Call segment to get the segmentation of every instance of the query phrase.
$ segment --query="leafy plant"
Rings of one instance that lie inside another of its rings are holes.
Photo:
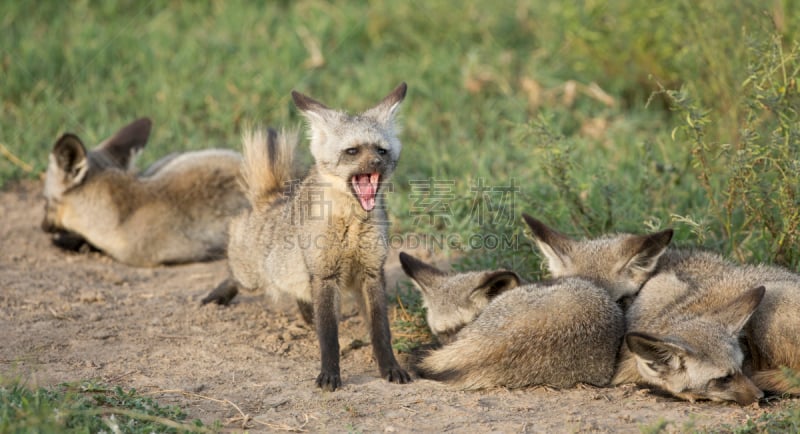
[[[750,41],[748,76],[741,86],[744,106],[737,136],[733,142],[725,143],[708,134],[707,126],[713,122],[711,112],[701,107],[685,89],[664,91],[684,122],[675,129],[672,137],[683,138],[690,143],[693,160],[692,168],[704,190],[708,203],[708,213],[713,219],[719,243],[741,260],[761,260],[775,262],[795,268],[800,262],[800,200],[798,188],[800,184],[800,97],[795,79],[800,71],[800,46],[796,43],[785,52],[779,37],[770,39],[755,38]]]

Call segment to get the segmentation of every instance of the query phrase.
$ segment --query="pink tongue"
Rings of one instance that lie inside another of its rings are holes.
[[[371,174],[364,174],[354,175],[352,179],[353,186],[363,209],[367,211],[374,209],[376,200],[375,200],[379,176],[378,172]]]

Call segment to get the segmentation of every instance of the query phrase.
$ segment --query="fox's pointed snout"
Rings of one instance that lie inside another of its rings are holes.
[[[740,405],[749,405],[763,398],[764,394],[752,381],[743,374],[739,374],[736,378],[736,383],[732,389],[733,395],[733,400]]]

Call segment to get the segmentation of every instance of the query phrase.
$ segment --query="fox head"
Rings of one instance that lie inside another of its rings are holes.
[[[310,148],[318,170],[326,182],[332,183],[335,188],[351,193],[365,211],[369,212],[375,208],[379,190],[395,169],[399,158],[402,146],[397,136],[398,131],[395,122],[395,115],[406,94],[407,86],[403,82],[375,106],[358,115],[350,115],[344,112],[331,109],[320,102],[293,90],[292,96],[296,106],[307,119],[310,132]]]
[[[646,235],[619,234],[588,240],[575,240],[547,226],[540,221],[524,213],[523,218],[531,229],[536,245],[547,261],[549,271],[554,278],[573,276],[582,277],[593,281],[608,290],[612,299],[619,300],[627,296],[635,295],[655,270],[659,257],[664,253],[673,235],[672,229]]]
[[[459,330],[474,320],[493,299],[504,292],[519,286],[521,281],[520,277],[514,272],[505,270],[469,272],[449,274],[408,254],[400,252],[400,260],[403,270],[412,280],[421,293],[427,312],[427,323],[440,342],[445,343],[450,341]]]
[[[63,216],[71,195],[79,194],[80,187],[97,174],[106,170],[131,170],[137,153],[145,146],[151,129],[151,121],[146,118],[141,118],[124,127],[89,152],[78,136],[68,133],[60,137],[55,144],[50,154],[44,182],[45,214],[41,227],[46,232],[62,233],[68,230],[63,223]]]
[[[763,393],[742,371],[743,354],[739,341],[739,334],[763,298],[766,289],[761,286],[745,292],[727,304],[707,314],[679,323],[672,327],[669,336],[657,336],[633,331],[626,334],[625,342],[636,361],[636,367],[644,382],[661,388],[681,398],[691,401],[702,399],[717,401],[734,401],[742,405],[747,405],[763,397]]]

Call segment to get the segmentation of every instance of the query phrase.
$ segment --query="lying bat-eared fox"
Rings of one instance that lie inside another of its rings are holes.
[[[530,216],[524,216],[553,276],[579,276],[597,282],[617,298],[632,297],[626,313],[627,332],[613,383],[640,382],[658,387],[687,400],[707,399],[719,401],[733,401],[745,405],[760,399],[764,391],[796,394],[800,392],[782,372],[781,367],[800,370],[800,276],[779,267],[763,265],[736,265],[714,253],[698,250],[667,248],[673,231],[667,230],[649,235],[616,234],[589,240],[574,240]]]
[[[582,278],[566,278],[524,285],[514,272],[503,270],[449,274],[402,252],[400,258],[403,269],[422,293],[430,328],[444,346],[424,354],[416,368],[422,377],[444,381],[463,389],[478,389],[500,386],[512,388],[536,385],[547,385],[564,388],[584,383],[600,386],[608,384],[614,372],[616,356],[624,331],[623,312],[603,289]]]
[[[88,150],[75,134],[65,134],[57,140],[50,155],[44,184],[45,214],[42,229],[54,234],[54,243],[69,248],[85,241],[118,261],[135,266],[152,266],[224,258],[229,220],[249,205],[238,182],[241,155],[233,151],[218,149],[173,154],[165,157],[140,174],[135,173],[133,165],[136,154],[145,146],[151,129],[150,119],[142,118],[126,126],[92,150]]]

